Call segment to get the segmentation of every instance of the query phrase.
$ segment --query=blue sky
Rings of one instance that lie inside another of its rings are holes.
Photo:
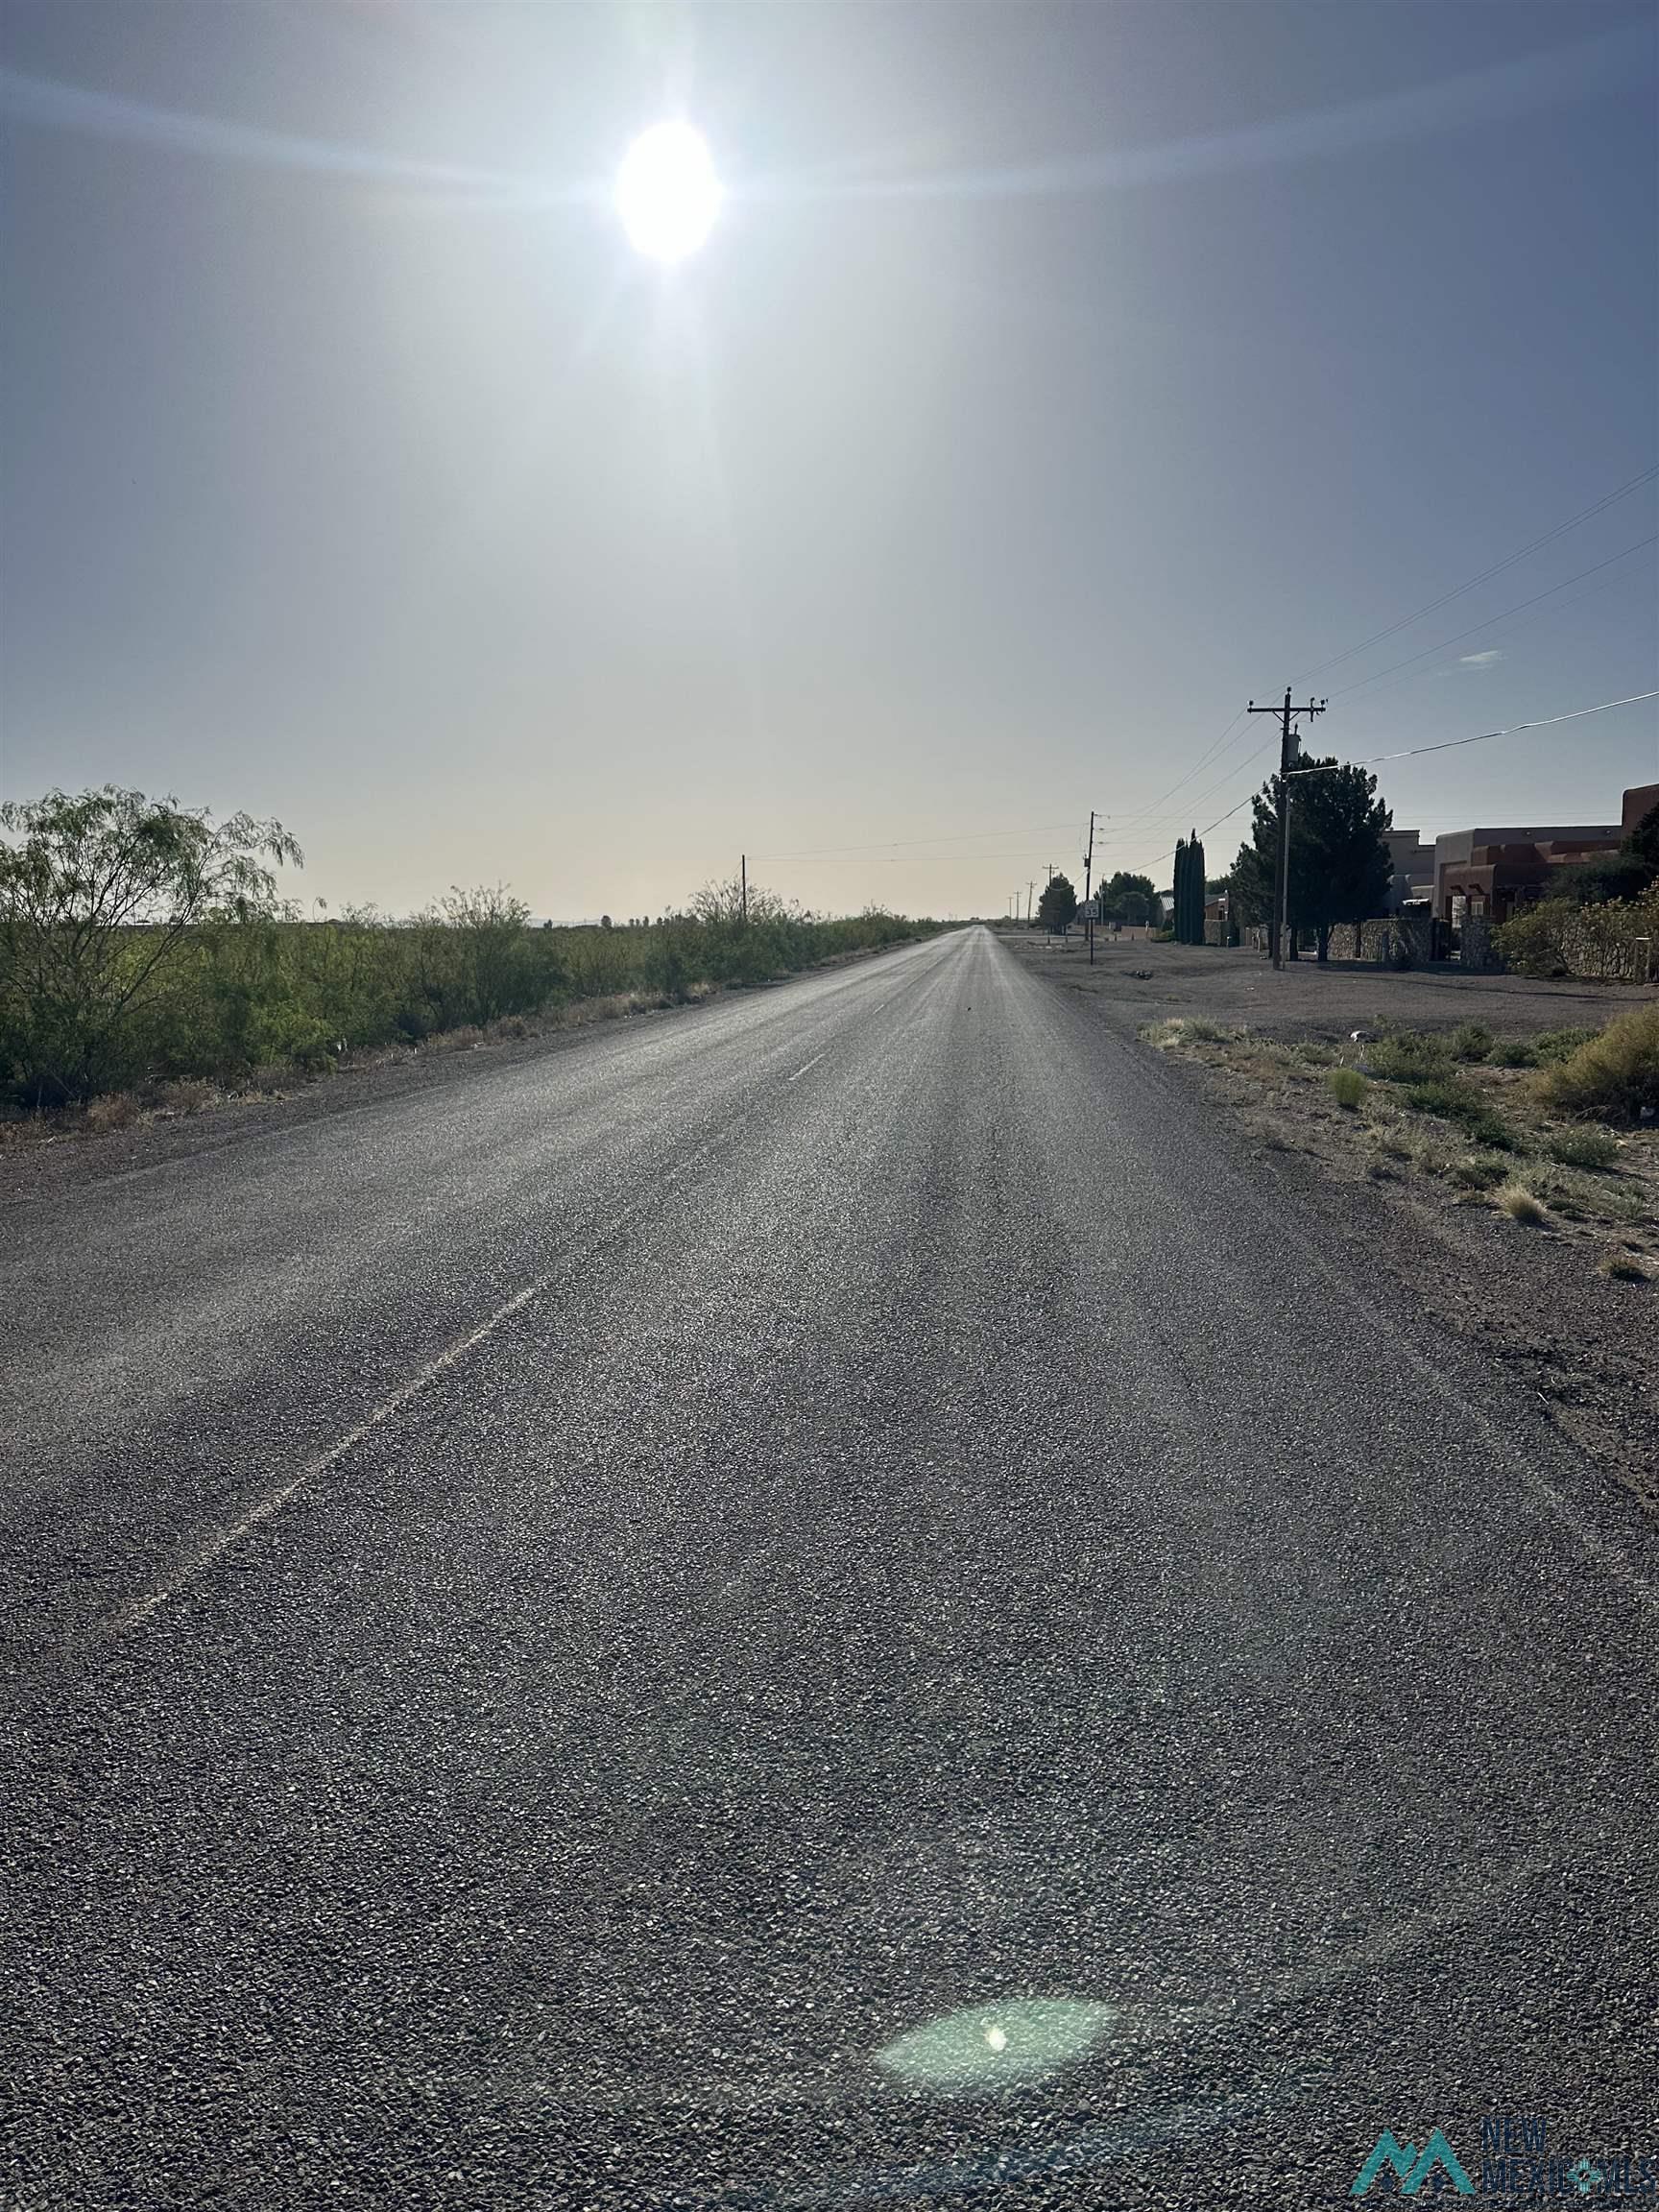
[[[1296,683],[1330,696],[1319,745],[1355,758],[1574,709],[1659,685],[1653,479],[1365,653],[1324,664],[1636,480],[1659,462],[1659,63],[1652,8],[1516,0],[1041,6],[206,7],[171,3],[0,11],[5,313],[0,341],[0,791],[111,781],[283,818],[308,851],[302,894],[409,909],[455,882],[509,880],[541,914],[660,911],[751,852],[757,877],[812,906],[1001,911],[1015,884],[1077,860],[1088,807],[1107,810],[1103,860],[1160,873],[1177,831],[1221,815],[1265,772],[1261,717],[1188,777],[1244,705]],[[1622,786],[1659,776],[1653,704],[1382,770],[1402,826],[1614,819]],[[633,133],[673,111],[708,133],[729,198],[707,250],[667,274],[630,253],[609,186]],[[1211,834],[1213,868],[1236,850],[1238,815]]]

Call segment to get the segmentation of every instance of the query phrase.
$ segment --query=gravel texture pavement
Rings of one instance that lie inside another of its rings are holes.
[[[1384,1214],[1367,1191],[1278,1187],[1173,1070],[978,929],[696,1012],[615,1027],[458,1083],[13,1194],[3,1210],[4,1621],[0,2202],[10,2207],[1056,2207],[1338,2203],[1382,2128],[1419,2145],[1438,2126],[1478,2178],[1483,2116],[1541,2117],[1561,2154],[1659,2156],[1653,1535],[1482,1359],[1431,1331],[1368,1262]]]

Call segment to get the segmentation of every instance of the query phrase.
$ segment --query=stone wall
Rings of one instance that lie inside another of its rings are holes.
[[[1339,925],[1333,928],[1330,943],[1330,957],[1334,959],[1384,963],[1389,959],[1393,941],[1391,918],[1370,920],[1358,925]]]
[[[1466,915],[1459,928],[1460,963],[1466,971],[1499,972],[1504,965],[1495,943],[1494,925],[1484,916]]]
[[[1530,974],[1570,975],[1589,979],[1645,982],[1653,980],[1659,964],[1659,886],[1638,900],[1579,906],[1558,900],[1522,908],[1502,930],[1502,938],[1509,964]]]

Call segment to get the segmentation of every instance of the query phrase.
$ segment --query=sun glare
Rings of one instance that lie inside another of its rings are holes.
[[[720,206],[722,190],[707,142],[691,126],[675,120],[653,126],[632,143],[618,172],[615,196],[618,212],[632,245],[642,254],[668,264],[696,252],[706,241]]]

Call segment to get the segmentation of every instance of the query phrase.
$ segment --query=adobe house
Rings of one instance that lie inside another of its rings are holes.
[[[1383,834],[1389,851],[1393,872],[1390,884],[1384,898],[1384,911],[1394,912],[1407,903],[1427,901],[1432,897],[1435,858],[1434,847],[1423,840],[1418,830],[1392,829]]]
[[[1499,924],[1510,918],[1516,907],[1545,895],[1551,871],[1616,849],[1659,796],[1659,784],[1631,788],[1623,794],[1622,820],[1618,824],[1481,828],[1442,834],[1434,840],[1433,912],[1437,921],[1457,922],[1466,912]]]

